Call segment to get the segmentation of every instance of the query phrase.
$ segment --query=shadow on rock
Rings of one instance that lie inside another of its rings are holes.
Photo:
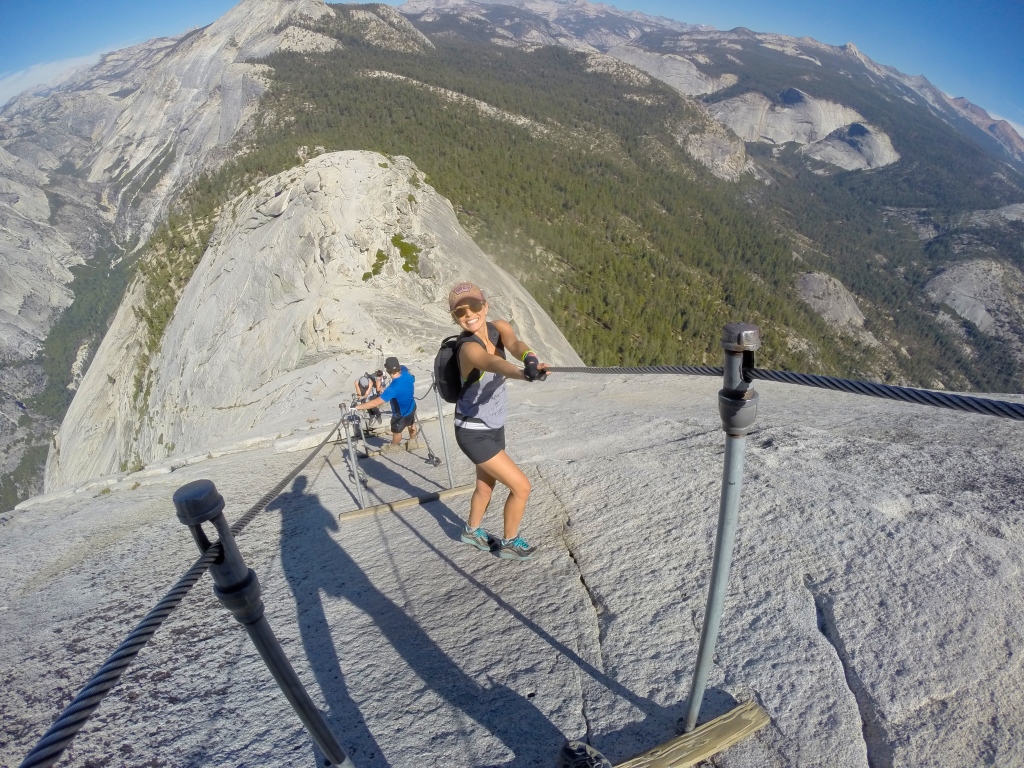
[[[680,703],[666,707],[638,695],[580,656],[578,652],[554,636],[460,566],[425,537],[400,513],[396,512],[395,517],[402,522],[421,543],[476,589],[482,597],[494,603],[535,634],[578,668],[581,673],[587,676],[616,696],[628,702],[645,715],[644,719],[627,725],[618,731],[600,734],[572,734],[572,738],[587,740],[615,762],[620,762],[642,753],[675,736],[675,722],[684,715],[686,704],[685,697],[687,690],[680,691]],[[453,540],[458,541],[464,521],[446,504],[432,503],[423,507],[434,519],[445,534]],[[728,694],[712,689],[705,693],[700,724],[730,710],[736,703]]]
[[[322,691],[331,727],[355,764],[363,768],[390,766],[379,744],[352,697],[335,648],[322,600],[343,598],[365,613],[375,624],[383,642],[389,644],[423,683],[450,705],[484,727],[516,755],[513,761],[502,764],[508,768],[550,764],[565,738],[531,702],[504,686],[484,687],[468,676],[440,650],[425,631],[369,580],[349,554],[328,533],[338,529],[335,516],[322,505],[317,495],[304,492],[308,481],[302,475],[295,480],[291,492],[283,493],[268,507],[282,512],[281,541],[282,566],[297,603],[300,632],[307,660]],[[402,707],[401,692],[395,697],[395,706]]]

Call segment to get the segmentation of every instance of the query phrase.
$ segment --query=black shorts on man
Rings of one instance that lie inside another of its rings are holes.
[[[413,426],[415,421],[415,409],[410,413],[403,417],[392,417],[391,424],[391,430],[392,434],[400,434],[405,429]]]

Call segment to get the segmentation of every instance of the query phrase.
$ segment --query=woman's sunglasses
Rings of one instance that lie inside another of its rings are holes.
[[[460,319],[466,316],[469,312],[478,313],[484,308],[484,302],[476,300],[470,300],[452,310],[452,315],[456,318]]]

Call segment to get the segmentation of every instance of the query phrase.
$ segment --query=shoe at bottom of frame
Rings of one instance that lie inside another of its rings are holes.
[[[612,763],[599,752],[588,744],[576,741],[569,741],[562,749],[559,754],[557,764],[558,768],[613,768]]]

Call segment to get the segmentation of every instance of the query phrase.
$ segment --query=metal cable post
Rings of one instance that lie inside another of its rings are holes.
[[[454,481],[445,427],[443,408],[443,402],[435,381],[433,386],[437,407],[439,428],[441,435],[442,449],[444,454],[446,467],[449,481],[449,489],[454,489]]]
[[[418,414],[418,408],[414,412],[414,419],[417,426],[417,436],[421,436],[426,446],[428,455],[427,461],[431,466],[436,467],[441,465],[441,460],[433,453],[432,448],[427,437]]]
[[[370,411],[364,411],[366,418],[366,422],[355,420],[352,423],[358,426],[358,437],[361,438],[363,444],[364,456],[369,459],[370,455],[370,449],[368,444],[366,435],[368,426],[372,417],[370,415]],[[359,412],[353,411],[354,414]]]
[[[746,435],[756,418],[758,395],[743,378],[744,369],[753,368],[755,351],[761,347],[759,327],[745,323],[730,323],[723,328],[722,343],[725,351],[724,384],[719,393],[719,410],[726,437],[724,467],[719,517],[708,597],[683,732],[688,734],[695,728],[707,682],[723,610],[736,530],[742,483]]]
[[[271,673],[295,711],[331,764],[347,768],[354,767],[304,688],[265,617],[260,585],[256,573],[247,567],[235,541],[228,523],[223,514],[224,501],[211,480],[197,480],[180,487],[172,497],[179,521],[188,526],[200,550],[205,553],[213,547],[202,527],[202,523],[210,522],[218,532],[220,555],[210,566],[215,595],[245,628]]]
[[[358,459],[353,448],[350,419],[353,412],[346,409],[344,405],[341,405],[342,411],[342,422],[346,437],[347,451],[347,462],[349,466],[357,492],[357,496],[360,509],[365,508],[365,502],[362,487],[362,479],[358,463]]]

